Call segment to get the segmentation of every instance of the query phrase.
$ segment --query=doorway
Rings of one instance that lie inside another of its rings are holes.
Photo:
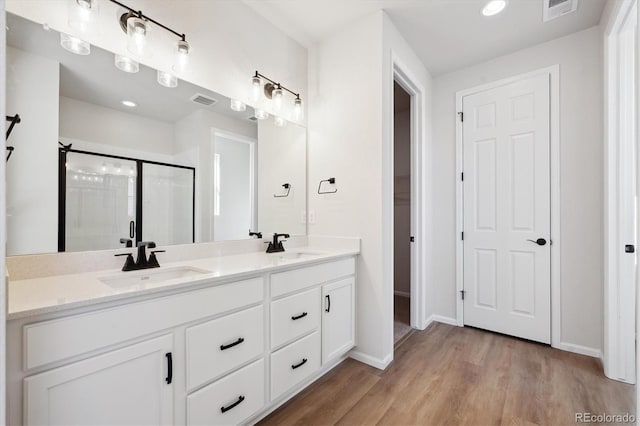
[[[411,182],[411,95],[394,80],[394,184],[393,188],[394,194],[394,344],[398,344],[412,330],[411,325],[411,222]]]
[[[554,159],[557,154],[556,132],[557,66],[458,93],[458,167],[460,183],[458,187],[458,225],[459,229],[458,262],[458,325],[468,325],[548,344],[552,344],[552,300],[555,296],[554,279],[559,262],[555,260],[559,246],[559,239],[551,238],[557,234],[557,219],[559,208],[554,189],[558,173]]]

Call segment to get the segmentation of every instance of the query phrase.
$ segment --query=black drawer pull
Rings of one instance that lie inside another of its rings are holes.
[[[325,308],[325,312],[330,312],[331,306],[331,300],[330,295],[326,295],[325,297],[327,301],[327,307]]]
[[[225,350],[231,348],[244,342],[244,338],[238,338],[238,340],[232,343],[226,345],[222,345],[220,346],[220,350]]]
[[[300,363],[292,365],[291,364],[291,368],[295,370],[303,365],[308,361],[306,360],[308,359],[304,358],[303,359]]]
[[[226,406],[221,407],[221,412],[224,413],[234,408],[244,401],[245,399],[245,397],[241,395],[242,396],[239,396],[237,401],[225,407]]]
[[[173,353],[169,352],[165,354],[167,361],[167,375],[166,380],[165,378],[167,384],[171,384],[172,382],[172,374],[173,376],[172,367],[172,354]]]
[[[291,319],[295,321],[296,320],[306,317],[308,314],[307,312],[303,312],[302,314],[296,316],[292,316]]]

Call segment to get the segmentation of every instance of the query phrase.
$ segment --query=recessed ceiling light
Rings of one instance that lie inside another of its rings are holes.
[[[491,0],[486,3],[481,12],[485,16],[492,16],[496,15],[504,10],[507,4],[507,0]]]
[[[125,106],[130,107],[132,108],[137,106],[137,104],[135,102],[126,100],[123,100],[121,103]]]

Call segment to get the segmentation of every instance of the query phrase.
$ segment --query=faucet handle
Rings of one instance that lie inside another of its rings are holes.
[[[132,253],[123,253],[121,254],[117,254],[113,255],[116,257],[123,256],[127,256],[124,266],[123,265],[122,271],[129,271],[135,269],[135,264]]]
[[[141,241],[137,243],[137,247],[143,247],[154,248],[156,247],[156,243],[152,241]]]

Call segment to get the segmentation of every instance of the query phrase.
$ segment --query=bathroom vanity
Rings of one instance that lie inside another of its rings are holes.
[[[355,344],[356,249],[318,250],[300,248],[282,253],[267,254],[261,252],[169,263],[157,269],[137,272],[101,271],[12,281],[9,286],[8,355],[8,411],[10,424],[234,424],[251,423],[266,415],[340,362]]]

